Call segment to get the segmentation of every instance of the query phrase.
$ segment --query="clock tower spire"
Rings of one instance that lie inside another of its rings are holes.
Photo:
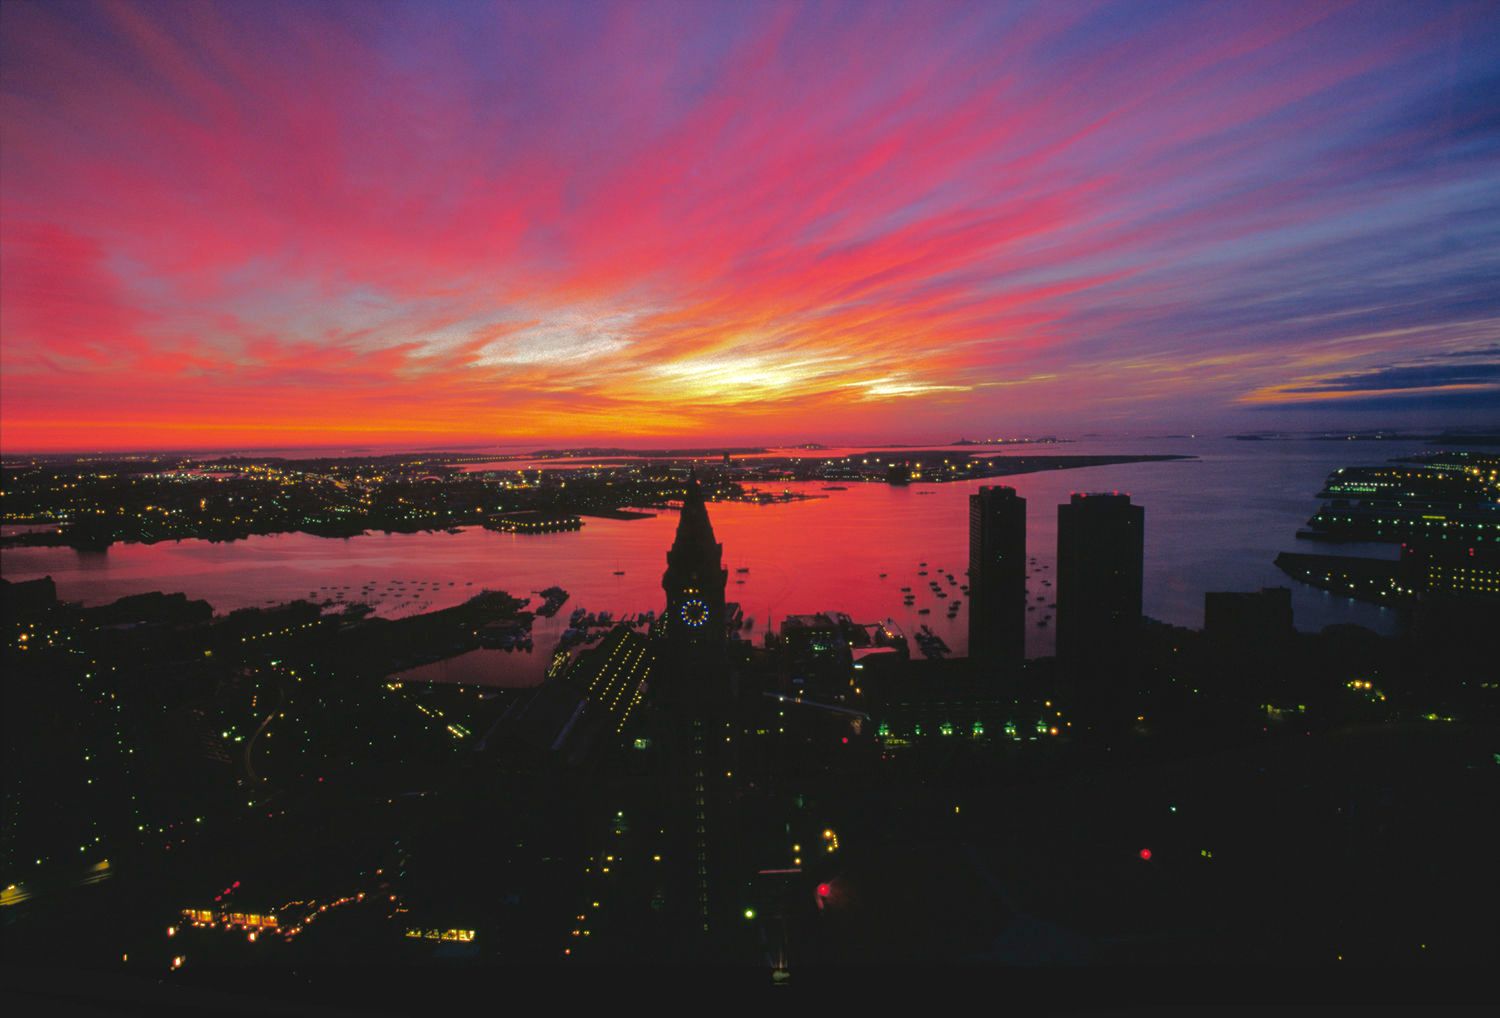
[[[723,548],[716,540],[699,482],[694,471],[689,478],[674,542],[666,557],[667,567],[661,580],[667,603],[659,628],[665,643],[665,660],[672,674],[670,681],[691,689],[723,681],[727,670],[725,600],[728,571],[722,564]]]

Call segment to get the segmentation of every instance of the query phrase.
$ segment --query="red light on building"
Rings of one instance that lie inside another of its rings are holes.
[[[1142,848],[1138,853],[1141,860],[1146,861],[1150,861],[1152,857],[1152,851],[1148,848]]]

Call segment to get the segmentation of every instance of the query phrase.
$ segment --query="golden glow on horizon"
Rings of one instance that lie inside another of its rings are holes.
[[[721,443],[931,441],[965,434],[1149,429],[1208,420],[1246,431],[1327,407],[1475,406],[1500,387],[1491,369],[1499,319],[1482,260],[1496,225],[1490,125],[1461,119],[1489,89],[1494,47],[1482,6],[1395,7],[1380,19],[1322,4],[1141,6],[1109,14],[1066,5],[963,4],[941,19],[915,5],[850,5],[835,19],[817,5],[616,4],[604,31],[590,9],[559,7],[541,29],[526,4],[456,5],[438,32],[430,4],[365,4],[358,27],[332,8],[304,4],[112,5],[4,4],[6,172],[0,176],[0,447],[6,452],[664,440]]]

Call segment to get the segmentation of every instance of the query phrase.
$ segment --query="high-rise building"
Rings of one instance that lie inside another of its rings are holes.
[[[1026,588],[1026,502],[1009,486],[984,486],[969,496],[969,655],[983,666],[1018,666],[1025,657]]]
[[[1142,616],[1144,508],[1130,502],[1129,494],[1072,494],[1070,502],[1058,506],[1058,540],[1056,641],[1059,661],[1077,672],[1122,667],[1133,651]]]

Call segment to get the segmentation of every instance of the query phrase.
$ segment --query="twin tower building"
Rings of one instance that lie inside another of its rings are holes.
[[[1142,616],[1144,507],[1132,504],[1128,494],[1073,494],[1069,502],[1058,506],[1055,643],[1060,666],[1079,673],[1116,667],[1132,653]],[[984,486],[969,497],[970,656],[983,667],[1018,668],[1024,659],[1028,618],[1035,616],[1027,583],[1031,569],[1027,555],[1026,501],[1012,487]],[[1045,593],[1038,593],[1038,601],[1050,601]]]

